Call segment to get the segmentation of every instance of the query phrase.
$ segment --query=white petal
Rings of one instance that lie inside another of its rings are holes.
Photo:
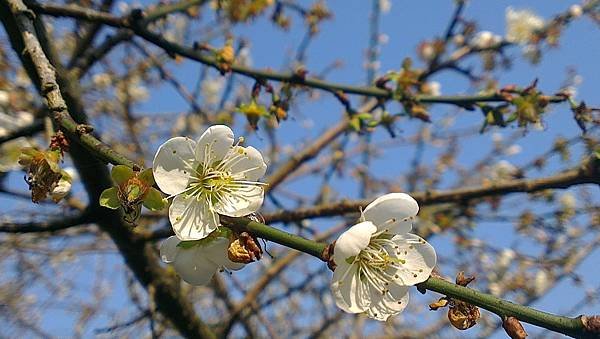
[[[368,205],[363,212],[364,220],[370,221],[378,227],[378,230],[388,229],[390,234],[401,234],[409,232],[412,227],[412,220],[417,214],[419,209],[418,204],[410,195],[403,193],[389,193],[378,198]]]
[[[338,307],[348,313],[361,313],[365,312],[369,305],[370,301],[364,285],[360,280],[357,270],[357,265],[342,264],[337,266],[335,270],[331,285],[331,290]]]
[[[235,192],[224,197],[225,200],[215,204],[214,208],[217,213],[233,217],[241,217],[256,212],[262,205],[264,198],[264,190],[262,187],[253,185],[247,185],[241,188],[235,188]]]
[[[196,158],[202,164],[205,160],[205,155],[206,149],[208,146],[209,164],[211,166],[214,162],[222,160],[232,147],[234,140],[234,135],[231,129],[224,125],[215,125],[208,128],[200,137],[195,150]]]
[[[402,268],[391,274],[397,274],[399,278],[397,282],[404,285],[414,285],[427,280],[436,264],[436,253],[434,249],[430,244],[420,237],[410,233],[393,236],[392,241],[399,247],[395,250],[399,253],[398,257],[406,262],[400,267]]]
[[[217,265],[207,259],[203,254],[201,247],[195,247],[187,249],[180,248],[173,264],[175,269],[182,279],[192,285],[204,285],[208,283],[218,268]]]
[[[261,154],[258,150],[251,146],[246,147],[236,146],[231,151],[232,155],[238,154],[242,156],[240,159],[236,159],[230,166],[227,166],[223,169],[230,170],[236,179],[252,181],[258,181],[265,174],[267,166]]]
[[[178,194],[187,188],[190,176],[196,169],[194,151],[196,144],[193,140],[183,137],[176,137],[168,140],[160,146],[153,161],[153,172],[156,183],[163,192],[170,195],[174,195]]]
[[[336,241],[334,248],[334,260],[338,266],[348,258],[358,255],[360,251],[366,248],[370,241],[371,237],[377,230],[376,226],[371,221],[365,221],[353,226],[343,233],[340,236]]]
[[[206,237],[218,227],[219,223],[219,216],[210,210],[207,203],[202,199],[199,201],[194,197],[182,194],[175,197],[169,209],[169,218],[175,233],[180,240],[198,240]]]
[[[229,243],[229,240],[225,238],[219,237],[211,242],[207,245],[202,248],[202,252],[203,252],[207,259],[211,261],[220,267],[224,267],[231,270],[238,270],[246,266],[242,263],[231,262],[228,257],[227,251]]]
[[[409,287],[405,286],[399,286],[395,284],[391,284],[389,287],[389,293],[386,293],[380,301],[374,304],[368,309],[367,314],[370,318],[385,322],[390,316],[395,315],[403,311],[408,304],[409,300]]]
[[[174,261],[179,250],[177,246],[181,241],[175,236],[171,236],[165,240],[161,243],[160,250],[160,256],[162,261],[166,263],[170,263]]]

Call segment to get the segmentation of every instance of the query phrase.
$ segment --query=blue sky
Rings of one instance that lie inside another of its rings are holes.
[[[584,77],[576,98],[584,99],[592,105],[598,105],[600,46],[597,42],[598,26],[585,18],[570,25],[562,35],[559,49],[545,50],[541,64],[535,66],[522,60],[519,47],[509,48],[508,55],[515,61],[512,69],[499,72],[500,85],[516,84],[526,85],[539,77],[539,88],[550,93],[559,90],[566,77],[566,70],[571,67]],[[338,1],[327,2],[335,17],[321,26],[321,31],[311,43],[307,51],[306,68],[316,74],[336,60],[343,60],[343,67],[328,74],[327,80],[351,84],[365,84],[364,57],[368,39],[368,17],[372,2],[361,0]],[[381,65],[380,72],[397,69],[407,55],[416,60],[415,49],[422,40],[442,35],[453,10],[453,1],[423,0],[419,1],[392,1],[391,11],[382,16],[380,32],[389,36],[389,42],[381,47],[380,59]],[[262,68],[287,69],[286,61],[292,56],[305,33],[297,16],[292,15],[294,23],[290,32],[277,31],[267,19],[259,19],[251,24],[243,24],[234,30],[235,38],[246,38],[250,43],[254,66]],[[281,142],[297,148],[319,135],[325,127],[333,125],[343,115],[342,108],[335,98],[323,93],[318,100],[303,102],[279,128]],[[464,15],[469,19],[476,19],[479,30],[489,30],[502,36],[505,29],[504,14],[506,7],[528,8],[546,18],[564,10],[574,2],[560,1],[489,1],[480,0],[469,2]],[[520,154],[505,158],[518,166],[551,148],[551,143],[555,136],[576,136],[579,132],[567,104],[554,107],[545,120],[547,131],[531,131],[514,141],[523,148]],[[410,147],[397,147],[372,162],[377,178],[395,178],[409,170],[414,150]],[[167,112],[183,110],[187,104],[168,86],[151,89],[151,99],[135,108],[139,112]],[[582,296],[581,289],[565,281],[534,305],[547,311],[564,312],[567,303]],[[492,148],[491,133],[469,137],[461,143],[462,149],[457,160],[467,168]],[[455,127],[476,126],[481,122],[481,113],[460,111],[451,106],[438,105],[431,108],[433,120],[438,121],[445,117],[455,116]],[[501,227],[512,231],[512,226],[483,222],[473,233],[486,239],[495,239],[499,245],[513,246],[514,238]],[[70,335],[72,328],[73,316],[69,311],[53,310],[45,323],[49,332],[61,336]],[[443,94],[475,93],[468,82],[452,73],[444,72],[431,79],[441,82]],[[169,68],[187,87],[193,87],[201,68],[198,64],[185,61]],[[125,296],[123,275],[118,275],[111,282],[116,289],[104,302],[117,313],[129,302]],[[76,259],[84,266],[109,269],[122,263],[118,255],[110,255],[102,259],[96,254]],[[593,272],[595,263],[600,259],[600,253],[596,252],[577,269],[586,277],[586,286],[599,286],[600,277],[586,272]],[[347,177],[334,180],[341,198],[354,198],[358,196],[356,185],[349,183]],[[302,193],[315,192],[320,181],[309,178],[289,185],[285,188]],[[92,271],[76,279],[81,284],[77,292],[84,300],[94,288],[91,284]],[[400,139],[411,135],[421,127],[421,122],[401,120]],[[266,145],[264,132],[260,130],[255,134],[249,134],[247,143],[259,147]],[[447,237],[439,237],[432,241],[441,254],[451,253]],[[424,164],[432,163],[443,148],[427,147]],[[532,172],[531,175],[542,175],[554,172],[563,167],[554,159],[544,172]],[[11,186],[26,189],[20,174],[11,177]],[[389,139],[388,133],[377,130],[372,138],[375,143]],[[111,318],[101,317],[94,320],[98,327],[110,325]],[[413,302],[425,306],[433,297],[414,297]],[[455,174],[449,173],[444,183],[445,188],[454,185]],[[465,62],[479,70],[481,65],[477,56]],[[507,137],[516,132],[515,128],[494,131]],[[600,313],[600,306],[581,310],[581,313]],[[246,133],[241,120],[234,128],[237,134]],[[329,227],[333,223],[321,220],[316,223],[319,227]],[[42,289],[33,289],[38,296],[49,297]],[[313,126],[309,131],[301,127],[309,121]],[[392,104],[389,111],[399,112],[399,106]],[[594,196],[598,202],[598,189],[593,187]],[[313,1],[298,1],[307,6]],[[509,202],[504,205],[517,211]],[[574,156],[572,162],[573,166],[579,157]],[[357,96],[354,101],[356,107],[359,103]],[[496,337],[503,337],[503,333],[496,333]]]

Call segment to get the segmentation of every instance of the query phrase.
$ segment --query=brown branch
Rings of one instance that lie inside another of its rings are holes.
[[[566,188],[574,185],[585,184],[600,184],[600,178],[599,159],[588,159],[578,167],[553,176],[535,179],[528,179],[516,180],[498,183],[488,186],[441,191],[414,192],[410,194],[423,206],[445,203],[457,203],[485,197],[503,195],[511,193],[531,193],[547,189]],[[352,213],[358,213],[359,209],[369,204],[372,200],[345,200],[335,203],[306,208],[300,208],[293,210],[285,210],[263,215],[266,223],[295,221],[312,218],[337,216]]]
[[[271,191],[280,184],[291,174],[295,171],[304,163],[315,157],[320,151],[348,129],[348,123],[347,119],[342,119],[342,121],[337,123],[337,124],[329,129],[311,144],[298,153],[293,156],[280,166],[278,168],[275,173],[269,176],[266,181],[269,185],[264,189],[268,192]]]
[[[221,333],[222,336],[226,337],[231,330],[236,321],[238,321],[240,317],[245,318],[249,316],[248,308],[253,307],[251,306],[257,307],[258,296],[265,290],[266,286],[276,278],[286,268],[296,259],[302,255],[302,252],[298,251],[289,251],[286,255],[276,260],[262,273],[260,278],[256,282],[246,293],[244,297],[231,311],[228,319],[225,324]],[[328,238],[337,232],[346,225],[341,224],[336,227],[333,227],[316,237],[315,240],[320,241]]]
[[[79,215],[73,216],[65,216],[50,220],[38,222],[29,222],[21,223],[5,222],[0,225],[0,233],[42,233],[47,232],[52,233],[92,222],[94,221],[90,213],[87,211]]]
[[[213,333],[196,315],[192,305],[180,292],[176,280],[160,266],[154,248],[139,238],[128,225],[124,223],[120,214],[111,210],[101,209],[96,203],[102,191],[112,184],[107,168],[97,159],[89,155],[81,145],[81,139],[71,133],[71,153],[74,163],[80,174],[92,205],[91,214],[99,219],[98,224],[102,230],[108,233],[119,249],[126,262],[142,285],[148,290],[149,294],[165,317],[171,321],[181,334],[188,337],[214,338]],[[0,17],[9,36],[12,45],[39,91],[44,98],[53,118],[64,128],[60,122],[71,118],[68,109],[78,110],[83,108],[76,81],[70,86],[59,87],[58,79],[62,84],[71,80],[65,76],[63,67],[56,60],[53,67],[41,45],[46,41],[42,24],[33,20],[40,20],[19,0],[2,0],[0,4]],[[75,116],[85,122],[85,115],[82,110],[75,112]],[[52,46],[46,45],[47,51]],[[55,53],[49,52],[51,58]],[[61,91],[65,91],[64,99]]]
[[[59,17],[68,17],[95,22],[100,22],[116,28],[124,28],[128,29],[149,42],[163,49],[172,55],[179,55],[212,67],[219,70],[221,64],[212,56],[207,55],[200,50],[168,41],[158,34],[151,32],[145,27],[143,12],[133,10],[130,16],[119,17],[85,8],[77,5],[70,5],[38,4],[31,1],[31,6],[36,12]],[[250,68],[243,65],[234,64],[230,67],[232,72],[244,75],[259,81],[267,79],[282,82],[292,83],[326,91],[335,94],[340,92],[368,96],[388,100],[393,98],[393,93],[389,90],[371,86],[356,86],[330,82],[314,77],[302,77],[294,72],[279,72]],[[507,98],[498,93],[479,95],[440,96],[422,95],[417,95],[413,98],[422,103],[442,103],[462,106],[478,102],[506,102]],[[549,96],[548,101],[554,103],[563,102],[567,100],[565,96]]]
[[[0,144],[22,137],[28,137],[33,135],[44,130],[44,123],[42,119],[36,120],[30,125],[12,131],[6,134],[7,135],[0,136]]]

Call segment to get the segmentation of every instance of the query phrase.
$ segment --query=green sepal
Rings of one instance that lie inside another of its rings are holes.
[[[222,226],[219,226],[216,230],[212,232],[209,236],[215,237],[230,238],[233,232],[230,228]]]
[[[155,183],[155,181],[153,177],[153,173],[152,168],[148,168],[138,174],[138,178],[145,182],[149,186],[153,186]]]
[[[233,232],[227,227],[219,226],[216,230],[212,232],[205,238],[197,240],[186,241],[182,241],[176,246],[184,249],[188,249],[197,246],[201,246],[209,244],[217,238],[224,238],[228,239]]]
[[[201,240],[182,241],[177,244],[177,247],[184,249],[189,249],[196,246],[200,245],[204,243],[204,239],[199,239]]]
[[[356,256],[352,256],[350,257],[349,257],[345,259],[346,263],[350,264],[351,265],[353,264],[356,258]]]
[[[117,185],[120,185],[127,181],[127,180],[133,176],[133,171],[130,167],[123,165],[117,165],[112,168],[111,175],[112,178]]]
[[[118,192],[116,187],[112,187],[103,191],[99,199],[99,205],[111,209],[118,209],[121,205],[119,200],[118,197]]]
[[[143,202],[143,206],[152,211],[157,211],[161,210],[165,207],[166,203],[167,202],[163,199],[161,194],[157,189],[150,187],[147,192],[145,197],[144,198]]]

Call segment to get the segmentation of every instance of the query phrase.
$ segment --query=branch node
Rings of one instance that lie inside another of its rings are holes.
[[[585,331],[596,334],[600,334],[600,315],[588,316],[584,316],[586,315],[580,317],[582,323],[585,330]]]

